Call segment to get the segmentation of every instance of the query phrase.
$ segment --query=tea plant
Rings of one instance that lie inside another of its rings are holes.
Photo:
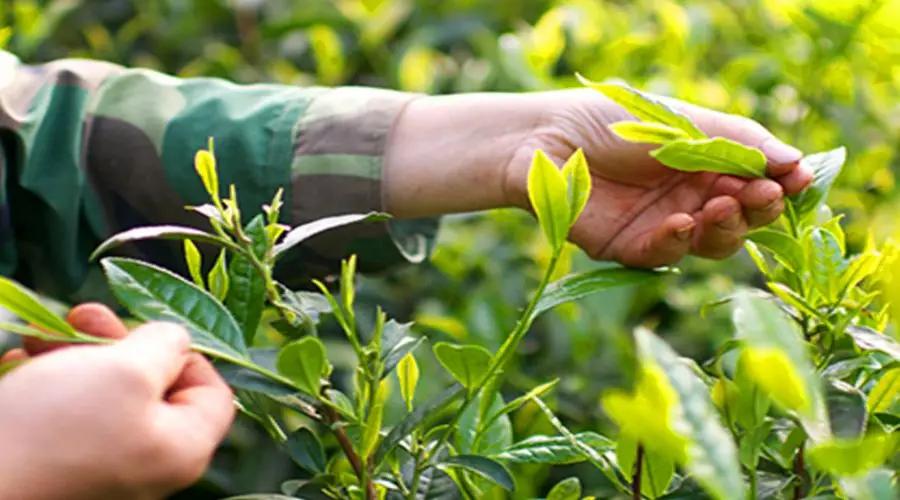
[[[419,369],[415,353],[424,340],[409,333],[410,325],[389,320],[381,310],[376,311],[374,325],[364,331],[357,318],[354,284],[357,257],[343,261],[337,290],[331,291],[322,281],[314,281],[321,293],[290,291],[274,278],[273,270],[280,257],[315,234],[347,224],[385,220],[384,214],[354,214],[326,218],[291,229],[280,222],[281,192],[244,226],[233,184],[222,199],[212,144],[196,154],[195,167],[212,203],[188,208],[209,218],[210,231],[174,226],[141,227],[115,235],[98,247],[95,256],[127,242],[151,238],[182,240],[190,281],[156,265],[128,258],[108,257],[101,261],[114,296],[138,319],[170,321],[183,325],[192,335],[193,349],[216,359],[219,370],[236,392],[235,404],[279,442],[308,477],[283,484],[283,494],[304,497],[320,495],[337,498],[433,498],[480,497],[493,487],[514,491],[515,481],[507,466],[522,463],[568,463],[590,459],[607,471],[611,465],[600,453],[610,447],[609,441],[595,433],[539,435],[514,443],[511,438],[509,414],[553,389],[555,379],[507,402],[499,392],[504,371],[535,318],[552,307],[604,289],[644,282],[663,272],[609,268],[568,276],[551,283],[568,231],[585,206],[591,185],[584,155],[578,150],[560,170],[541,151],[535,155],[528,180],[532,205],[553,253],[537,288],[502,346],[493,354],[478,345],[434,344],[434,356],[456,383],[426,402],[416,395]],[[0,280],[0,303],[32,326],[1,324],[2,329],[51,341],[79,343],[108,342],[75,330],[43,306],[34,295],[8,279]],[[349,390],[338,388],[324,343],[318,338],[316,323],[321,314],[332,314],[357,358]],[[408,412],[399,422],[384,423],[385,404],[392,387],[392,372]],[[220,249],[214,263],[204,277],[201,254],[194,242]],[[285,342],[276,349],[255,346],[274,329]]]

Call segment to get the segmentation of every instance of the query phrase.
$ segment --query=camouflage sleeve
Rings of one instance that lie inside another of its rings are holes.
[[[108,235],[135,226],[166,223],[203,226],[203,220],[183,207],[208,201],[193,168],[193,154],[214,136],[222,186],[235,183],[244,212],[253,215],[281,187],[285,187],[287,223],[294,225],[331,215],[381,210],[381,175],[385,140],[396,117],[413,96],[405,93],[365,88],[301,88],[277,85],[236,85],[216,78],[180,79],[148,70],[130,69],[96,61],[62,60],[35,66],[24,65],[9,53],[0,53],[0,271],[56,296],[74,300],[94,299],[103,288],[97,267],[87,263],[91,250]],[[405,260],[418,262],[426,257],[436,226],[434,219],[358,225],[317,236],[284,261],[278,274],[291,286],[303,285],[308,277],[330,273],[341,258],[356,252],[363,266],[373,271]],[[125,248],[127,254],[179,269],[181,265],[180,246],[165,242],[148,241]]]

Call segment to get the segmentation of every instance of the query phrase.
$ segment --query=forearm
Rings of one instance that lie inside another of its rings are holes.
[[[510,193],[510,163],[540,124],[544,107],[538,94],[489,94],[481,93],[420,98],[410,103],[400,116],[389,138],[386,154],[383,191],[385,209],[400,219],[521,205],[516,193]]]

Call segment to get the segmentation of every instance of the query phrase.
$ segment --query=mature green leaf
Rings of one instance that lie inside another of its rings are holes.
[[[877,351],[885,353],[892,357],[896,361],[900,361],[900,344],[893,338],[888,335],[879,332],[873,329],[854,325],[847,328],[846,332],[856,346],[863,351]]]
[[[476,455],[457,455],[443,459],[438,466],[453,468],[461,468],[479,475],[495,483],[508,491],[513,491],[515,488],[515,483],[512,476],[503,465],[495,461],[485,457]]]
[[[537,150],[534,155],[528,175],[527,186],[529,199],[538,221],[550,244],[555,249],[561,248],[566,239],[571,221],[570,216],[570,206],[568,200],[568,190],[565,178],[560,170],[548,156],[541,150]]]
[[[803,249],[799,242],[788,234],[784,232],[768,228],[761,228],[748,233],[747,238],[771,252],[777,261],[792,271],[797,271],[803,269],[804,259]]]
[[[321,473],[325,471],[326,463],[326,459],[322,445],[316,435],[307,428],[300,427],[289,435],[285,443],[285,447],[289,455],[294,462],[301,467],[306,470],[313,473]]]
[[[643,495],[653,499],[663,496],[668,488],[674,476],[675,470],[675,463],[669,458],[655,454],[645,449],[642,458],[641,491]],[[622,474],[632,482],[634,481],[634,470],[637,457],[637,451],[638,443],[629,438],[622,437],[617,441],[616,452],[617,463]]]
[[[825,397],[831,430],[834,437],[848,439],[857,438],[865,432],[865,425],[868,417],[866,405],[866,399],[863,393],[854,386],[838,380],[832,380],[826,387]]]
[[[602,93],[625,109],[631,114],[640,120],[648,122],[654,122],[670,126],[681,130],[693,138],[703,138],[707,135],[699,129],[687,116],[669,106],[657,98],[624,84],[612,83],[599,83],[590,81],[580,75],[576,75],[581,83]]]
[[[266,294],[266,283],[260,272],[247,257],[237,254],[233,254],[229,265],[228,274],[230,284],[225,299],[225,305],[235,318],[242,330],[245,342],[251,346],[264,309]],[[267,249],[268,243],[265,231],[265,224],[262,216],[258,215],[251,220],[243,231],[250,239],[252,243],[252,250],[258,259],[262,260]]]
[[[416,361],[412,354],[408,352],[397,365],[397,374],[401,395],[406,405],[408,410],[412,410],[415,391],[419,377],[419,369]]]
[[[14,281],[4,277],[0,277],[0,305],[26,322],[51,332],[71,337],[75,335],[75,329],[65,321],[41,303],[37,296],[21,285]]]
[[[183,239],[183,247],[186,265],[189,273],[194,283],[201,288],[205,288],[205,283],[202,274],[202,256],[194,243],[189,239]]]
[[[611,288],[640,284],[672,271],[660,270],[646,270],[617,267],[608,267],[577,274],[568,275],[552,283],[548,286],[539,300],[532,315],[532,319],[552,308],[564,303],[578,300],[592,294]]]
[[[900,395],[900,366],[889,370],[882,374],[878,381],[869,393],[867,405],[870,412],[872,413],[889,411]]]
[[[160,226],[148,226],[131,229],[114,235],[106,240],[97,247],[90,256],[90,260],[94,260],[102,254],[113,248],[129,242],[148,239],[184,240],[188,239],[216,245],[222,245],[221,238],[213,234],[192,228],[172,225],[162,225]]]
[[[657,364],[666,375],[672,387],[678,395],[680,408],[679,415],[680,423],[677,428],[682,429],[688,441],[686,468],[708,492],[716,498],[731,499],[744,497],[744,486],[736,448],[728,432],[722,427],[704,384],[681,360],[679,356],[663,341],[647,329],[639,329],[636,333],[637,348],[641,358]]]
[[[351,224],[363,222],[378,222],[387,220],[391,217],[386,214],[374,212],[363,214],[350,214],[327,217],[319,219],[309,223],[298,226],[289,231],[284,237],[281,242],[276,245],[273,250],[273,255],[277,258],[292,248],[306,240],[322,232]]]
[[[464,389],[458,385],[454,384],[427,402],[416,407],[413,411],[408,413],[402,421],[396,425],[386,437],[381,441],[374,460],[376,464],[381,462],[386,455],[392,451],[403,439],[429,419],[438,415],[464,393]]]
[[[554,486],[547,495],[546,500],[580,500],[582,491],[581,484],[577,477],[572,477],[562,480]]]
[[[389,320],[384,326],[382,337],[381,355],[384,366],[383,376],[387,376],[396,366],[402,358],[413,351],[424,341],[424,337],[415,337],[410,335],[412,323],[399,323],[394,320]]]
[[[807,247],[807,267],[813,283],[818,291],[829,303],[838,299],[840,279],[847,266],[839,243],[833,233],[820,228],[815,228],[809,233]]]
[[[483,390],[479,395],[476,404],[471,404],[459,418],[456,430],[457,448],[460,453],[489,455],[497,453],[512,445],[512,425],[508,415],[498,413],[504,405],[502,394],[496,393],[490,394]],[[489,404],[484,400],[489,397]]]
[[[769,437],[772,429],[772,421],[765,421],[756,427],[746,432],[741,438],[739,442],[739,455],[742,464],[750,470],[756,470],[758,465],[761,452],[766,439]]]
[[[570,228],[578,218],[586,206],[591,190],[591,178],[588,165],[582,149],[579,148],[566,162],[561,170],[561,172],[566,182],[567,190],[567,198],[569,202],[569,224]]]
[[[690,139],[689,135],[680,129],[659,123],[653,122],[621,121],[609,125],[609,129],[613,131],[616,135],[629,142],[656,144],[664,144],[671,141],[681,139]]]
[[[105,258],[101,262],[113,293],[121,304],[135,316],[146,321],[171,321],[182,325],[189,331],[195,344],[228,356],[244,358],[248,353],[241,331],[231,314],[210,294],[171,272],[151,264],[124,258]]]
[[[686,172],[709,172],[753,178],[761,178],[765,176],[767,158],[759,150],[722,137],[716,137],[708,139],[682,139],[669,142],[649,153],[666,167]]]
[[[322,377],[328,373],[328,363],[325,352],[325,347],[318,338],[309,336],[288,344],[279,351],[276,362],[277,370],[287,377],[308,393],[314,396],[318,395]]]
[[[583,461],[587,458],[580,448],[574,445],[568,437],[562,436],[556,436],[534,435],[510,446],[498,453],[491,455],[496,460],[511,463],[569,464]],[[602,454],[613,449],[614,442],[605,437],[593,432],[582,432],[574,435],[578,442],[590,447]]]
[[[457,345],[444,342],[434,344],[433,351],[438,361],[453,377],[457,381],[470,390],[482,382],[491,362],[491,354],[482,347],[474,345]]]
[[[437,467],[429,467],[422,472],[420,476],[419,486],[415,493],[416,500],[460,500],[462,497],[455,481],[445,472]]]
[[[210,293],[219,301],[223,301],[228,293],[230,283],[229,282],[228,273],[226,269],[226,251],[223,249],[209,273],[207,279]]]
[[[801,160],[801,166],[813,171],[814,179],[808,188],[791,198],[791,202],[797,215],[801,217],[814,212],[820,204],[824,202],[831,187],[846,160],[846,150],[844,146],[830,151],[808,155]]]

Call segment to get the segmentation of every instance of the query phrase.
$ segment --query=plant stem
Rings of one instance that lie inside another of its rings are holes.
[[[793,498],[794,500],[798,500],[803,497],[805,464],[804,466],[804,443],[801,443],[795,455],[793,465],[793,472],[797,479],[797,483],[794,489]]]
[[[631,488],[633,500],[641,500],[641,487],[643,463],[644,449],[642,444],[638,443],[635,461],[633,468],[633,474]]]
[[[322,407],[326,422],[330,425],[341,448],[358,478],[364,483],[367,500],[376,500],[377,496],[375,490],[374,485],[370,480],[366,478],[367,474],[366,466],[356,452],[351,441],[342,427],[332,425],[339,422],[339,417],[336,411],[328,405]]]
[[[755,467],[750,470],[750,474],[749,482],[750,480],[749,500],[756,500],[757,496],[757,491],[758,487],[757,482],[757,471]]]

